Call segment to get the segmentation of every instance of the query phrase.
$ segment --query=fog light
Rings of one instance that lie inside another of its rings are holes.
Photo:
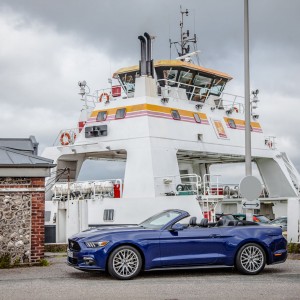
[[[83,262],[84,260],[85,264],[91,266],[91,265],[95,265],[95,261],[93,257],[87,256],[85,257],[83,257]]]

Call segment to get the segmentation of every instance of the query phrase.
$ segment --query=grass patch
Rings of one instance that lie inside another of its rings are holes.
[[[11,267],[11,257],[9,253],[5,253],[1,255],[0,258],[0,269],[9,268]]]
[[[289,253],[296,254],[300,254],[300,243],[289,243],[287,248],[288,252]]]
[[[41,259],[39,263],[40,266],[49,266],[50,264],[50,262],[46,259]]]

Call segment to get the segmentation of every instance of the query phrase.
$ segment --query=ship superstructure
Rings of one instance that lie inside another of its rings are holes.
[[[48,200],[51,200],[56,214],[56,242],[65,242],[70,235],[91,226],[125,224],[135,224],[159,211],[172,208],[183,209],[198,217],[199,222],[204,215],[214,221],[215,212],[242,211],[240,194],[236,186],[222,185],[220,177],[210,173],[210,167],[215,164],[229,164],[245,162],[244,132],[245,124],[243,98],[224,92],[225,86],[232,78],[228,74],[200,66],[191,62],[188,53],[176,60],[152,60],[152,37],[147,33],[139,37],[141,48],[141,59],[139,65],[123,68],[114,73],[112,77],[120,83],[108,89],[98,91],[97,95],[89,102],[85,90],[86,82],[80,82],[81,94],[86,99],[85,110],[77,128],[61,131],[56,145],[45,149],[43,156],[54,160],[58,166],[49,181],[54,184],[52,190],[48,192]],[[258,168],[263,182],[262,187],[261,203],[272,203],[273,213],[276,214],[276,209],[298,211],[294,218],[290,218],[289,236],[294,240],[299,238],[299,190],[300,176],[286,154],[277,151],[274,137],[266,136],[259,122],[255,107],[258,101],[256,90],[252,96],[252,157]],[[124,178],[81,182],[76,181],[82,165],[86,159],[101,159],[107,161],[125,161],[126,165]]]

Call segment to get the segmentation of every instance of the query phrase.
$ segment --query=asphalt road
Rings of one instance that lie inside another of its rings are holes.
[[[286,263],[267,267],[261,275],[251,276],[240,275],[234,269],[210,269],[171,271],[159,271],[145,272],[135,279],[128,281],[121,281],[115,280],[105,273],[88,273],[80,271],[68,266],[64,263],[65,257],[50,258],[52,263],[49,267],[29,267],[0,270],[0,299],[6,300],[25,299],[35,300],[52,299],[69,299],[73,300],[80,299],[88,300],[93,299],[164,299],[168,300],[183,299],[213,299],[217,300],[234,299],[300,299],[300,260],[287,260]]]

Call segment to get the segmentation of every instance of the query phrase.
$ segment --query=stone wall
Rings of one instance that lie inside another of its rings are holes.
[[[5,254],[9,254],[11,258],[11,264],[20,263],[34,263],[39,261],[44,255],[44,218],[45,196],[44,190],[45,188],[45,182],[44,178],[0,178],[0,257]]]

